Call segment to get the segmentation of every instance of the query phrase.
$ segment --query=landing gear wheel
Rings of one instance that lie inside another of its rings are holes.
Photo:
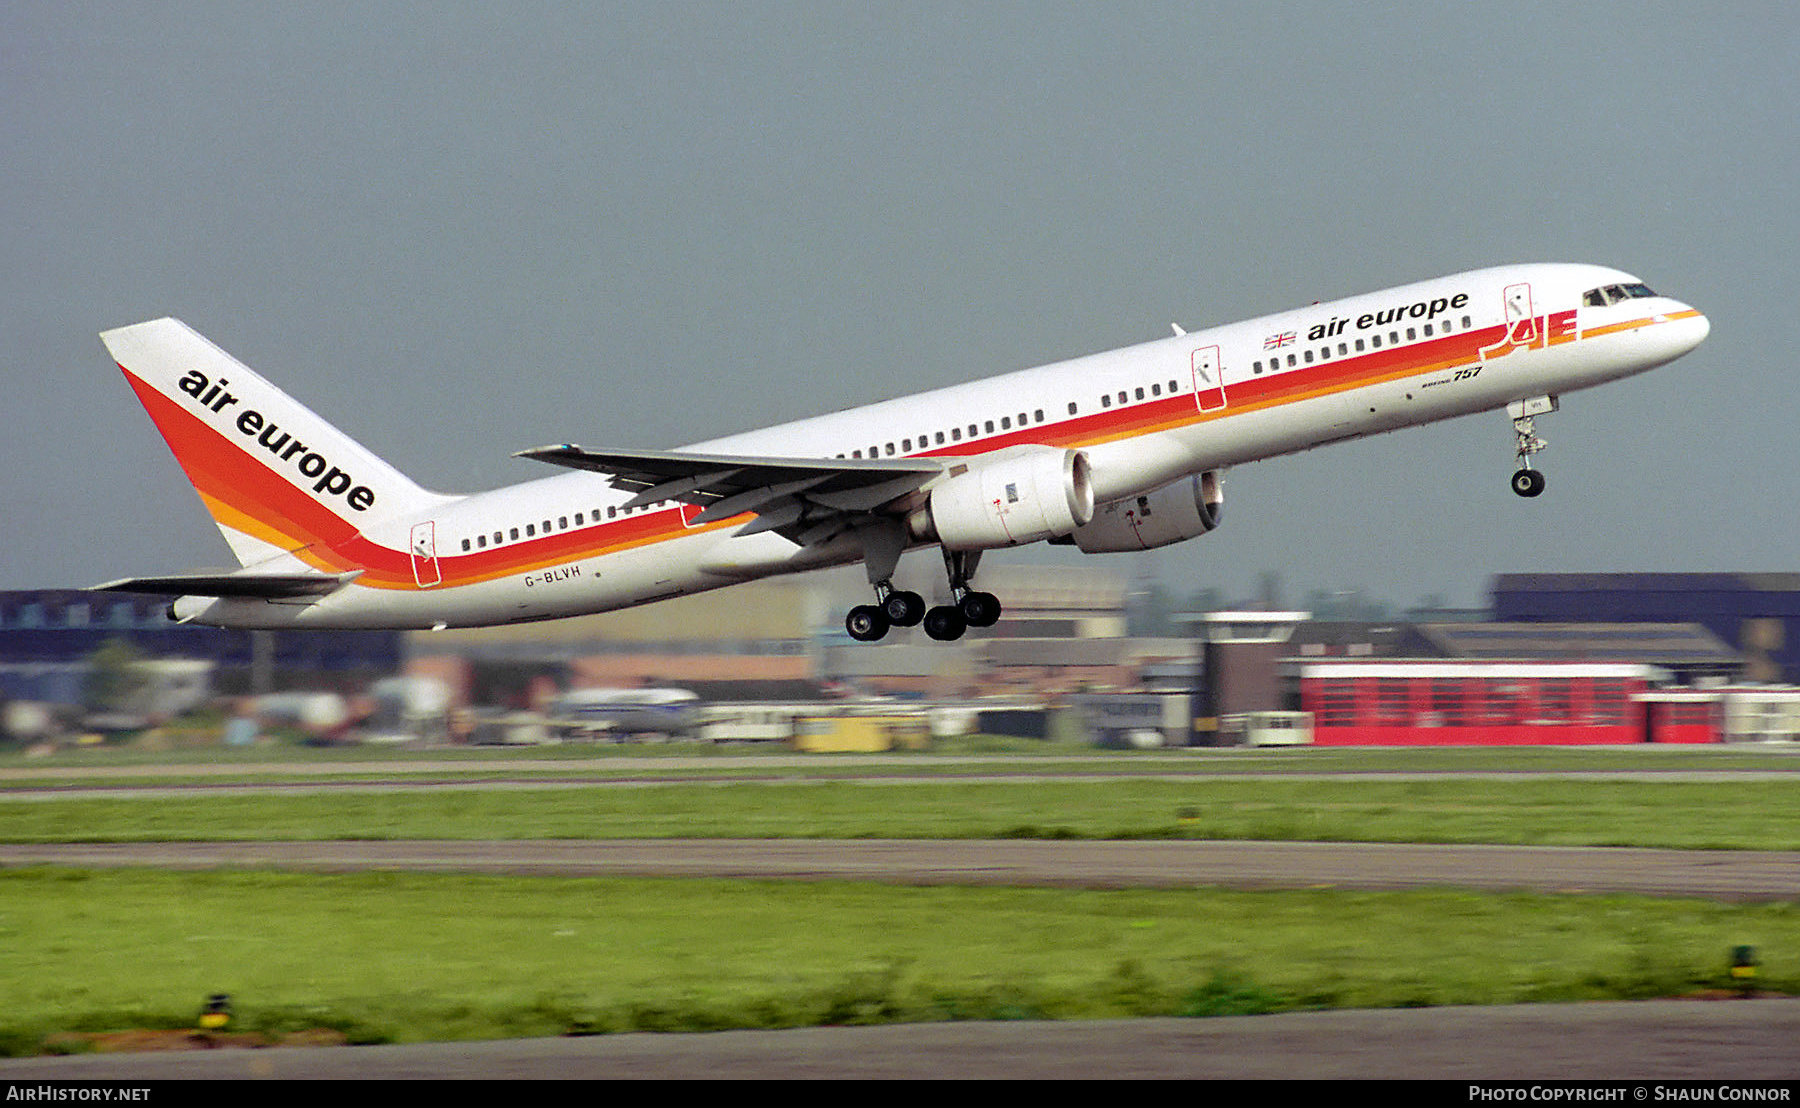
[[[930,609],[925,615],[923,620],[925,633],[931,638],[940,641],[953,641],[962,637],[966,629],[967,624],[963,614],[958,608],[950,606],[937,606]]]
[[[1541,472],[1529,468],[1516,471],[1511,480],[1512,490],[1519,496],[1529,498],[1539,496],[1544,489],[1546,481]]]
[[[926,615],[926,604],[922,596],[917,593],[908,591],[895,591],[887,594],[881,603],[881,609],[889,624],[900,627],[909,627],[917,625]]]
[[[997,597],[990,593],[980,592],[968,592],[960,600],[958,606],[968,626],[983,628],[994,625],[1001,615],[1002,607]]]
[[[871,605],[860,605],[851,609],[845,621],[846,630],[853,639],[862,642],[872,642],[882,639],[889,629],[890,622],[881,608]]]

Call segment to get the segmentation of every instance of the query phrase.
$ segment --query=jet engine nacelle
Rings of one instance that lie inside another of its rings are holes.
[[[930,491],[926,507],[909,517],[909,526],[916,538],[939,541],[946,549],[967,551],[1007,547],[1068,535],[1094,517],[1094,500],[1088,460],[1083,452],[1037,446],[999,457],[971,460],[966,469],[952,468],[950,478]]]
[[[1069,539],[1084,553],[1126,552],[1157,548],[1210,532],[1218,525],[1222,506],[1222,486],[1217,471],[1208,471],[1197,476],[1181,479],[1143,495],[1129,497],[1099,505],[1091,521],[1073,531]]]

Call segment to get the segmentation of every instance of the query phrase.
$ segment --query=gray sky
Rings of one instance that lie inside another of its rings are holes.
[[[0,182],[5,266],[0,266],[0,588],[72,587],[118,576],[230,564],[226,547],[95,336],[100,329],[176,314],[429,487],[471,492],[542,474],[511,451],[550,442],[655,449],[1121,345],[1462,269],[1524,260],[1614,264],[1709,313],[1713,335],[1697,353],[1654,373],[1573,397],[1540,424],[1549,491],[1533,503],[1510,494],[1511,430],[1500,412],[1234,469],[1221,531],[1153,555],[1167,585],[1252,595],[1259,572],[1280,571],[1289,591],[1360,586],[1401,605],[1432,592],[1475,603],[1496,571],[1793,569],[1800,536],[1792,357],[1774,347],[1793,327],[1800,8],[1790,4],[852,3],[439,4],[99,4],[61,0],[0,6]]]

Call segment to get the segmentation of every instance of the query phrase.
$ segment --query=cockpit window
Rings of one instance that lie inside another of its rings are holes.
[[[1641,283],[1625,285],[1611,285],[1589,290],[1583,295],[1583,305],[1590,307],[1601,307],[1622,302],[1628,299],[1647,298],[1657,296],[1649,287]]]

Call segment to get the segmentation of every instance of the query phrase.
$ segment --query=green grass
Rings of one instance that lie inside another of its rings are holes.
[[[25,867],[0,871],[0,1053],[34,1051],[51,1031],[189,1025],[207,994],[229,992],[245,1030],[338,1027],[356,1041],[425,1041],[571,1033],[937,1020],[1231,1014],[1314,1008],[1523,1002],[1679,995],[1720,985],[1730,948],[1750,943],[1763,955],[1762,989],[1800,994],[1800,907],[1638,897],[1417,892],[1015,889],[679,879],[543,878],[394,873],[333,876],[255,871],[194,873]],[[797,769],[719,763],[714,750],[665,747],[453,752],[467,770],[444,777],[525,776],[518,763],[555,760],[554,777],[638,776],[619,757],[670,756],[656,776],[715,778],[660,786],[253,793],[198,791],[96,799],[0,791],[0,842],[306,839],[718,837],[1168,837],[1800,849],[1800,776],[1699,783],[1643,776],[1623,781],[1545,777],[1322,780],[1301,773],[1789,769],[1792,755],[1716,750],[1297,751],[1007,755],[960,766],[909,759],[818,758]],[[267,750],[222,752],[218,764],[279,780],[443,762],[450,752]],[[0,758],[0,769],[43,766],[90,783],[93,768],[190,766],[195,755],[102,748],[31,759]],[[892,780],[923,768],[937,773],[1080,772],[1086,777],[1024,781]],[[1118,775],[1175,772],[1179,781]]]
[[[359,1041],[422,1041],[635,1030],[694,1030],[963,1019],[1208,1015],[1316,1008],[1499,1003],[1679,995],[1722,985],[1731,947],[1750,943],[1763,955],[1762,988],[1800,993],[1800,911],[1791,905],[1743,905],[1620,896],[1480,895],[1456,891],[1251,893],[1210,889],[1105,891],[658,879],[563,879],[382,873],[333,877],[256,871],[193,873],[26,868],[0,872],[1,1050],[29,1052],[51,1031],[189,1025],[206,995],[227,992],[245,1029],[338,1026]]]
[[[696,838],[1176,838],[1644,846],[1705,849],[1800,850],[1799,778],[1712,783],[1541,779],[1319,780],[1169,780],[1115,779],[897,783],[841,781],[577,788],[350,791],[266,795],[208,792],[111,798],[0,797],[0,842],[45,842],[390,839]]]

